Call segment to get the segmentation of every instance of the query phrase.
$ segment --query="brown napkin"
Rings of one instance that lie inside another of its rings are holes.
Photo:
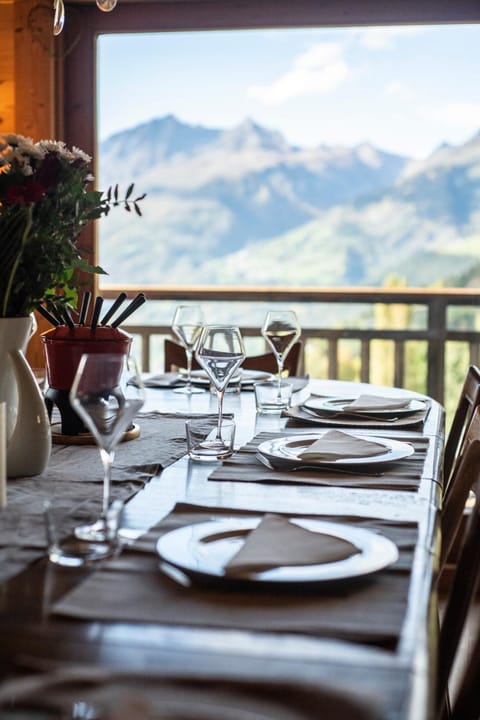
[[[184,379],[176,372],[166,372],[168,373],[163,373],[149,376],[144,379],[144,383],[145,387],[154,388],[167,388],[174,387],[180,384],[184,384]]]
[[[362,458],[381,454],[385,452],[385,446],[338,430],[332,430],[327,432],[321,437],[309,446],[307,450],[299,453],[298,457],[306,461],[326,461],[344,458]]]
[[[380,410],[393,410],[402,409],[408,407],[411,402],[411,398],[397,398],[385,397],[373,395],[363,394],[351,402],[343,406],[343,411],[347,412],[350,410],[361,411]]]
[[[242,547],[230,560],[224,568],[227,576],[238,576],[262,571],[277,567],[320,564],[333,562],[345,559],[359,552],[358,548],[349,542],[339,538],[307,530],[279,515],[266,514],[257,527],[249,533]]]

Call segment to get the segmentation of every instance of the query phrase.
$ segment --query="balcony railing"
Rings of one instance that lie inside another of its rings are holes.
[[[308,372],[313,377],[342,378],[341,348],[344,342],[356,344],[356,379],[367,382],[376,382],[375,369],[385,361],[391,363],[391,381],[395,386],[408,387],[409,366],[407,348],[420,347],[425,377],[420,380],[421,390],[443,403],[445,399],[445,387],[450,384],[447,359],[449,347],[462,348],[461,358],[457,363],[459,376],[463,376],[469,363],[479,363],[480,325],[476,308],[480,307],[480,293],[475,290],[435,289],[383,289],[371,288],[351,289],[281,288],[184,287],[142,288],[132,286],[126,289],[130,297],[143,289],[149,300],[178,303],[260,303],[267,306],[278,304],[311,309],[316,303],[325,309],[317,314],[319,321],[302,324],[303,353],[302,360],[302,372]],[[124,328],[140,339],[142,366],[144,370],[152,369],[152,338],[170,335],[170,326],[166,323],[155,325],[129,325]],[[342,321],[332,328],[320,320],[329,317],[329,308],[359,305],[370,326],[361,328],[357,313],[354,322]],[[241,329],[245,337],[259,337],[259,325],[244,324]],[[114,299],[122,288],[111,286],[100,291],[106,299]],[[312,348],[322,345],[322,362]]]

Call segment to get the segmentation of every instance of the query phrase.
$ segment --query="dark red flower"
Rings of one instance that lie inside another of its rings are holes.
[[[21,185],[16,185],[9,188],[5,194],[4,201],[8,204],[29,205],[39,201],[45,196],[45,188],[39,183],[33,180]]]
[[[61,176],[62,168],[61,161],[55,153],[47,153],[36,173],[36,178],[44,187],[47,190],[58,185]]]

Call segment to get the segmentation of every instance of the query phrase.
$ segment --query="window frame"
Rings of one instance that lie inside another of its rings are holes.
[[[480,23],[480,3],[476,0],[399,0],[319,0],[154,0],[145,2],[122,0],[112,13],[105,14],[99,11],[94,3],[80,2],[66,3],[66,19],[64,32],[61,37],[60,61],[57,65],[57,108],[56,119],[57,135],[63,138],[68,145],[76,145],[94,157],[97,145],[96,122],[96,41],[100,34],[211,30],[310,27],[380,26],[384,25]],[[96,234],[91,226],[83,232],[82,245],[89,260],[95,263],[98,256]],[[93,285],[99,284],[95,275]]]

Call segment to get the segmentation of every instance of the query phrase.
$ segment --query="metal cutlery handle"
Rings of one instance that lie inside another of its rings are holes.
[[[364,475],[370,477],[379,477],[383,475],[383,472],[373,471],[363,468],[348,467],[328,464],[329,463],[321,464],[322,463],[311,465],[302,463],[286,466],[281,462],[277,465],[264,456],[260,453],[256,453],[256,458],[265,466],[272,470],[276,470],[280,472],[293,472],[299,470],[310,470],[334,472],[345,474],[358,475]]]

